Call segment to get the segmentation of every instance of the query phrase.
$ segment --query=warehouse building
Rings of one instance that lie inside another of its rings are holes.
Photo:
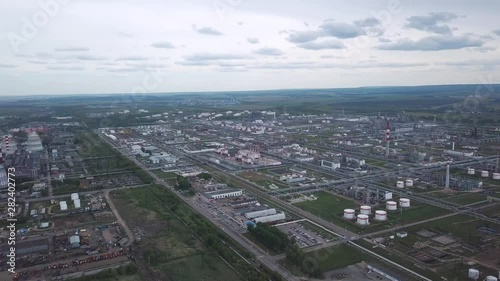
[[[250,219],[251,219],[264,216],[273,215],[277,213],[275,208],[267,209],[267,208],[265,209],[256,211],[245,213],[245,218]]]
[[[21,256],[30,254],[38,252],[47,251],[49,248],[49,243],[48,239],[44,238],[44,239],[33,240],[23,241],[18,241],[16,244],[16,254],[17,256]],[[6,256],[9,252],[11,246],[7,245],[7,243],[5,243],[0,246],[0,253],[2,256]]]
[[[242,196],[243,194],[242,190],[238,190],[230,188],[231,189],[220,190],[209,192],[205,192],[205,196],[206,196],[211,199],[220,199],[229,197],[233,197]]]
[[[258,217],[253,219],[254,222],[257,223],[261,222],[262,223],[272,222],[284,220],[286,219],[286,217],[284,213],[279,213],[275,214],[266,216]]]

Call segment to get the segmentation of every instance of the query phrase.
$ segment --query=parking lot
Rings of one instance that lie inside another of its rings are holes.
[[[303,225],[296,223],[287,224],[278,226],[281,231],[289,235],[289,237],[293,238],[301,248],[312,246],[328,242],[331,240],[326,239],[320,234],[306,228]]]

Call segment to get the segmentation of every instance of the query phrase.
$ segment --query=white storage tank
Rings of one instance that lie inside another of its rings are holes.
[[[493,179],[498,180],[500,180],[500,173],[493,173]]]
[[[404,208],[406,208],[410,207],[410,199],[404,198],[400,198],[399,203],[400,201],[400,206]]]
[[[75,200],[80,198],[79,197],[78,193],[72,193],[71,196],[71,200]]]
[[[383,221],[387,220],[387,212],[382,210],[379,210],[375,211],[375,220],[379,221]]]
[[[475,169],[471,168],[468,168],[467,170],[467,174],[470,175],[474,175],[475,173]]]
[[[413,187],[414,183],[412,179],[407,179],[406,182],[406,186],[409,187]]]
[[[355,210],[353,209],[344,209],[344,218],[347,219],[354,219],[355,217]]]
[[[397,203],[394,201],[387,201],[386,204],[386,209],[390,211],[394,211],[397,210]]]
[[[396,186],[398,188],[404,188],[404,181],[397,181]]]
[[[357,224],[362,225],[368,225],[369,223],[369,219],[368,215],[359,214],[357,217]]]
[[[468,272],[468,276],[470,279],[477,280],[479,279],[479,271],[476,269],[472,269],[471,267]]]
[[[361,206],[360,209],[360,213],[364,215],[370,215],[371,213],[371,207],[369,206],[363,205],[365,206]]]
[[[488,177],[489,176],[489,172],[487,171],[481,171],[481,177]]]
[[[492,275],[486,277],[486,281],[499,281],[497,280],[499,279],[494,276],[490,276]]]

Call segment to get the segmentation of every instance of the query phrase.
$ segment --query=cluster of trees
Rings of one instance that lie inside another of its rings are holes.
[[[198,178],[203,179],[208,181],[208,180],[212,179],[212,175],[208,173],[205,172],[200,174],[199,173]]]
[[[316,266],[313,268],[308,267],[307,264],[306,260],[305,260],[307,257],[305,253],[298,245],[294,243],[293,245],[287,248],[285,252],[287,261],[299,268],[305,273],[312,277],[317,278],[323,279],[324,277],[323,272]]]
[[[190,190],[192,187],[191,183],[189,181],[186,177],[181,176],[177,176],[177,183],[175,187],[176,189],[185,190]]]
[[[259,265],[260,272],[256,270],[254,266],[248,264],[230,249],[235,249],[247,259],[251,259],[253,257],[238,244],[231,240],[228,240],[224,233],[209,221],[197,213],[186,204],[178,199],[177,197],[169,192],[165,192],[163,188],[159,187],[157,191],[151,189],[158,199],[164,203],[177,217],[200,237],[207,246],[215,251],[249,281],[281,281],[283,280],[279,274],[266,268],[266,267]]]
[[[266,246],[271,249],[277,252],[282,253],[295,242],[290,239],[287,235],[278,229],[267,224],[263,223],[258,223],[255,227],[253,225],[249,225],[248,228],[249,232],[258,240]]]

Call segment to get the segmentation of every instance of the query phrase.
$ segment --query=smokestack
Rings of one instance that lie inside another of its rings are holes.
[[[445,184],[445,188],[449,188],[450,174],[450,166],[451,165],[447,164],[446,171],[446,177]]]
[[[389,151],[390,135],[390,125],[388,121],[387,120],[386,127],[386,156],[388,159],[389,155]]]
[[[6,151],[7,154],[9,151],[9,138],[7,134],[5,137]]]
[[[499,158],[497,158],[496,161],[495,172],[498,173],[499,171]]]
[[[455,142],[452,142],[452,149],[454,152],[455,148]]]

